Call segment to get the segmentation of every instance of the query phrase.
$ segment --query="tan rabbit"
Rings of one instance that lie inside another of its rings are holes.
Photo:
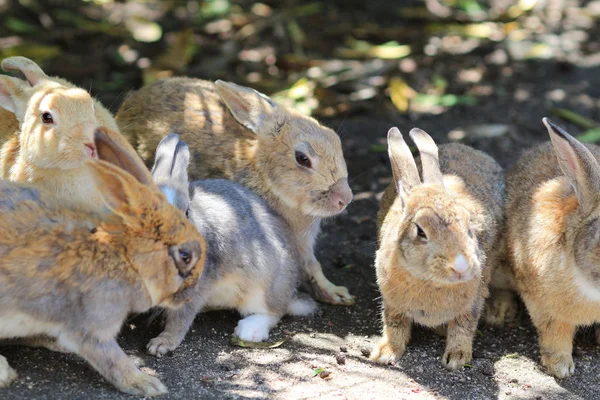
[[[541,362],[552,375],[561,378],[568,377],[574,373],[572,346],[574,335],[578,327],[591,325],[600,321],[600,147],[593,145],[583,145],[545,117],[543,121],[549,132],[551,141],[526,152],[507,174],[507,240],[508,258],[511,263],[519,291],[539,335]]]
[[[129,313],[146,311],[155,306],[177,308],[190,299],[204,266],[206,247],[203,237],[181,212],[169,204],[163,194],[155,188],[140,183],[121,168],[103,161],[88,161],[86,165],[92,172],[90,176],[99,188],[110,214],[67,209],[62,206],[63,199],[48,191],[27,185],[0,180],[0,311],[0,338],[34,337],[44,335],[55,339],[59,345],[81,356],[105,378],[124,392],[144,396],[154,396],[168,391],[159,380],[140,371],[117,344],[115,337]],[[7,386],[17,375],[0,355],[0,387]]]
[[[97,158],[97,151],[94,141],[94,132],[99,125],[107,128],[104,134],[133,156],[136,152],[118,132],[114,120],[108,111],[98,102],[93,100],[89,93],[59,78],[48,77],[37,65],[30,60],[22,57],[12,57],[3,60],[1,64],[4,71],[21,71],[27,79],[25,80],[0,75],[0,106],[5,110],[0,116],[6,116],[8,112],[12,113],[18,122],[17,133],[8,132],[9,139],[0,150],[0,178],[29,183],[48,189],[64,198],[66,204],[81,206],[96,209],[102,206],[102,198],[84,166],[84,160]],[[13,120],[0,124],[0,129],[13,130],[15,125]],[[152,182],[149,172],[147,172],[147,181]],[[0,132],[1,137],[7,132]]]
[[[220,81],[215,83],[189,78],[172,78],[157,82],[128,96],[115,117],[124,136],[128,138],[148,165],[152,165],[154,152],[161,139],[172,132],[178,132],[183,140],[189,145],[195,164],[191,165],[189,171],[191,180],[225,178],[239,182],[261,195],[289,224],[295,236],[301,256],[301,263],[305,280],[309,282],[314,296],[319,300],[335,304],[351,304],[353,300],[346,288],[333,285],[324,275],[321,267],[314,254],[314,244],[320,229],[321,219],[340,214],[352,200],[352,193],[347,181],[347,171],[339,137],[331,130],[322,126],[315,120],[278,105],[266,96],[252,89]]]
[[[437,147],[428,134],[418,128],[411,130],[410,135],[419,149],[422,171],[421,179],[414,159],[399,130],[393,127],[388,134],[388,146],[394,181],[383,197],[378,217],[380,242],[375,261],[377,277],[383,300],[383,338],[371,355],[371,359],[383,363],[393,362],[403,355],[410,338],[411,324],[415,323],[434,328],[447,324],[447,341],[442,363],[448,370],[455,370],[472,359],[472,344],[480,314],[488,291],[488,284],[491,275],[494,246],[502,215],[504,181],[501,167],[492,158],[481,152],[460,144],[441,145],[439,159]]]

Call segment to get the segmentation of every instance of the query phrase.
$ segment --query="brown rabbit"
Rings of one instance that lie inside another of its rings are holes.
[[[314,246],[322,218],[334,216],[343,211],[353,197],[347,178],[347,171],[339,137],[331,130],[322,126],[315,120],[278,105],[266,96],[252,89],[221,81],[215,83],[189,78],[170,78],[141,89],[127,97],[116,116],[116,120],[124,136],[128,138],[148,165],[152,165],[155,149],[163,137],[175,131],[189,145],[195,164],[189,166],[190,179],[225,178],[239,182],[261,195],[289,224],[295,236],[301,255],[301,264],[305,278],[310,283],[314,296],[319,300],[335,304],[351,304],[353,300],[346,288],[333,285],[324,275],[321,267],[314,254]]]
[[[16,135],[14,131],[14,120],[9,120],[0,124],[0,129],[9,130],[0,133],[0,137],[10,137],[0,151],[0,178],[29,183],[48,189],[64,198],[65,204],[96,209],[102,206],[102,197],[96,188],[84,165],[84,160],[97,158],[97,151],[94,141],[94,132],[98,126],[106,126],[105,135],[134,157],[135,152],[131,146],[118,132],[114,120],[108,111],[98,102],[93,100],[89,93],[59,78],[48,77],[35,63],[23,57],[13,57],[2,60],[1,66],[6,71],[21,71],[27,79],[25,80],[0,75],[0,106],[5,110],[0,116],[6,116],[9,111],[18,122]],[[153,182],[149,172],[147,172],[147,182]]]
[[[151,396],[166,393],[166,387],[156,378],[142,373],[117,344],[115,337],[129,312],[143,312],[155,306],[176,308],[189,300],[203,269],[206,248],[204,238],[179,210],[170,205],[157,189],[143,185],[122,169],[103,161],[88,161],[86,165],[92,172],[90,176],[100,189],[110,214],[66,209],[62,205],[62,199],[50,192],[31,186],[0,180],[0,293],[0,338],[13,338],[45,335],[56,339],[59,345],[83,357],[104,377],[122,391],[138,395]],[[0,355],[0,387],[7,386],[17,375]]]
[[[441,364],[453,371],[472,359],[472,344],[479,318],[488,290],[492,269],[494,244],[502,217],[503,191],[504,186],[502,169],[492,158],[481,152],[460,144],[441,145],[439,159],[437,147],[428,134],[419,129],[411,130],[410,135],[419,149],[422,168],[422,180],[414,159],[399,130],[393,127],[388,134],[388,146],[394,182],[384,194],[378,216],[379,246],[375,261],[378,283],[383,297],[383,338],[370,357],[377,362],[390,363],[402,356],[409,341],[412,322],[434,328],[447,324],[447,343]]]
[[[561,378],[568,377],[574,373],[572,350],[573,337],[578,327],[600,322],[600,244],[599,240],[600,224],[600,147],[579,142],[545,117],[543,121],[550,135],[551,141],[526,152],[507,174],[507,250],[518,289],[539,335],[541,362],[552,375]]]

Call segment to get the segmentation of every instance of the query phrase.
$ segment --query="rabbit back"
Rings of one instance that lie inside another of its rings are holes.
[[[266,201],[244,186],[227,180],[215,179],[193,182],[190,186],[191,203],[190,208],[190,218],[205,237],[208,249],[204,273],[202,279],[203,287],[211,289],[217,297],[209,301],[208,307],[219,307],[219,302],[227,303],[228,299],[220,299],[218,292],[222,292],[223,296],[235,296],[238,292],[251,290],[254,286],[264,289],[268,308],[276,310],[284,309],[294,296],[300,277],[297,252],[292,234],[285,223],[268,205]],[[217,286],[228,290],[216,290]]]

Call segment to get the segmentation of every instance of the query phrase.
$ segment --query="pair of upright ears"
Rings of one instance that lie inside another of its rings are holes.
[[[587,147],[570,135],[563,129],[547,118],[543,118],[543,122],[547,129],[560,167],[575,191],[580,207],[584,213],[591,211],[597,204],[600,193],[600,165],[597,160]],[[388,150],[394,179],[398,193],[406,193],[421,182],[415,162],[410,150],[398,129],[394,127],[388,131]],[[427,133],[420,129],[414,127],[409,134],[419,150],[422,165],[423,183],[432,183],[443,184],[442,175],[439,164],[438,149],[434,141]]]
[[[388,131],[388,152],[391,163],[393,176],[396,187],[398,193],[402,194],[409,193],[416,186],[422,183],[429,184],[438,184],[443,186],[443,176],[440,169],[438,153],[438,148],[433,139],[424,131],[418,128],[413,128],[409,134],[419,151],[422,169],[422,181],[419,175],[416,163],[410,149],[398,128],[394,127]]]

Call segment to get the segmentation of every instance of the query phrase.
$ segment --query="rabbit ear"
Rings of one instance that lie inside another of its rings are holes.
[[[0,76],[0,107],[16,115],[21,113],[23,111],[18,111],[23,102],[26,102],[25,95],[26,84],[22,80],[7,76]],[[20,120],[19,116],[16,117]]]
[[[111,130],[105,127],[99,127],[95,132],[94,139],[99,159],[109,162],[121,168],[129,173],[141,183],[145,185],[154,187],[154,182],[148,170],[141,159],[129,144],[125,138],[118,133]]]
[[[93,172],[92,175],[107,207],[113,212],[126,219],[135,213],[132,213],[141,199],[149,201],[148,196],[145,192],[149,190],[140,183],[134,177],[119,167],[111,163],[102,160],[96,161],[90,160],[86,162],[88,167]]]
[[[543,122],[548,130],[558,160],[559,166],[574,188],[580,205],[584,212],[589,212],[596,204],[596,199],[600,191],[600,166],[597,160],[586,147],[553,122],[547,118],[543,118]]]
[[[419,150],[422,167],[422,175],[424,183],[440,184],[443,185],[443,176],[440,169],[437,146],[432,138],[424,131],[418,128],[413,128],[409,134]]]
[[[157,147],[154,165],[152,169],[152,175],[155,182],[163,182],[167,181],[183,185],[187,187],[188,183],[188,168],[190,160],[190,153],[189,148],[185,142],[181,141],[178,134],[172,133],[163,138]]]
[[[267,96],[253,89],[228,82],[217,80],[215,83],[217,92],[221,97],[227,107],[238,122],[249,129],[257,135],[273,135],[277,134],[277,114],[279,110],[279,106]]]
[[[404,140],[400,131],[395,126],[388,131],[388,152],[391,163],[393,176],[398,194],[402,195],[409,192],[414,187],[420,184],[419,174],[413,157],[409,148]]]
[[[7,72],[12,71],[20,71],[24,75],[31,86],[34,86],[40,82],[48,79],[48,77],[40,67],[36,63],[29,59],[24,57],[18,56],[6,58],[1,62],[1,66],[3,70]]]

